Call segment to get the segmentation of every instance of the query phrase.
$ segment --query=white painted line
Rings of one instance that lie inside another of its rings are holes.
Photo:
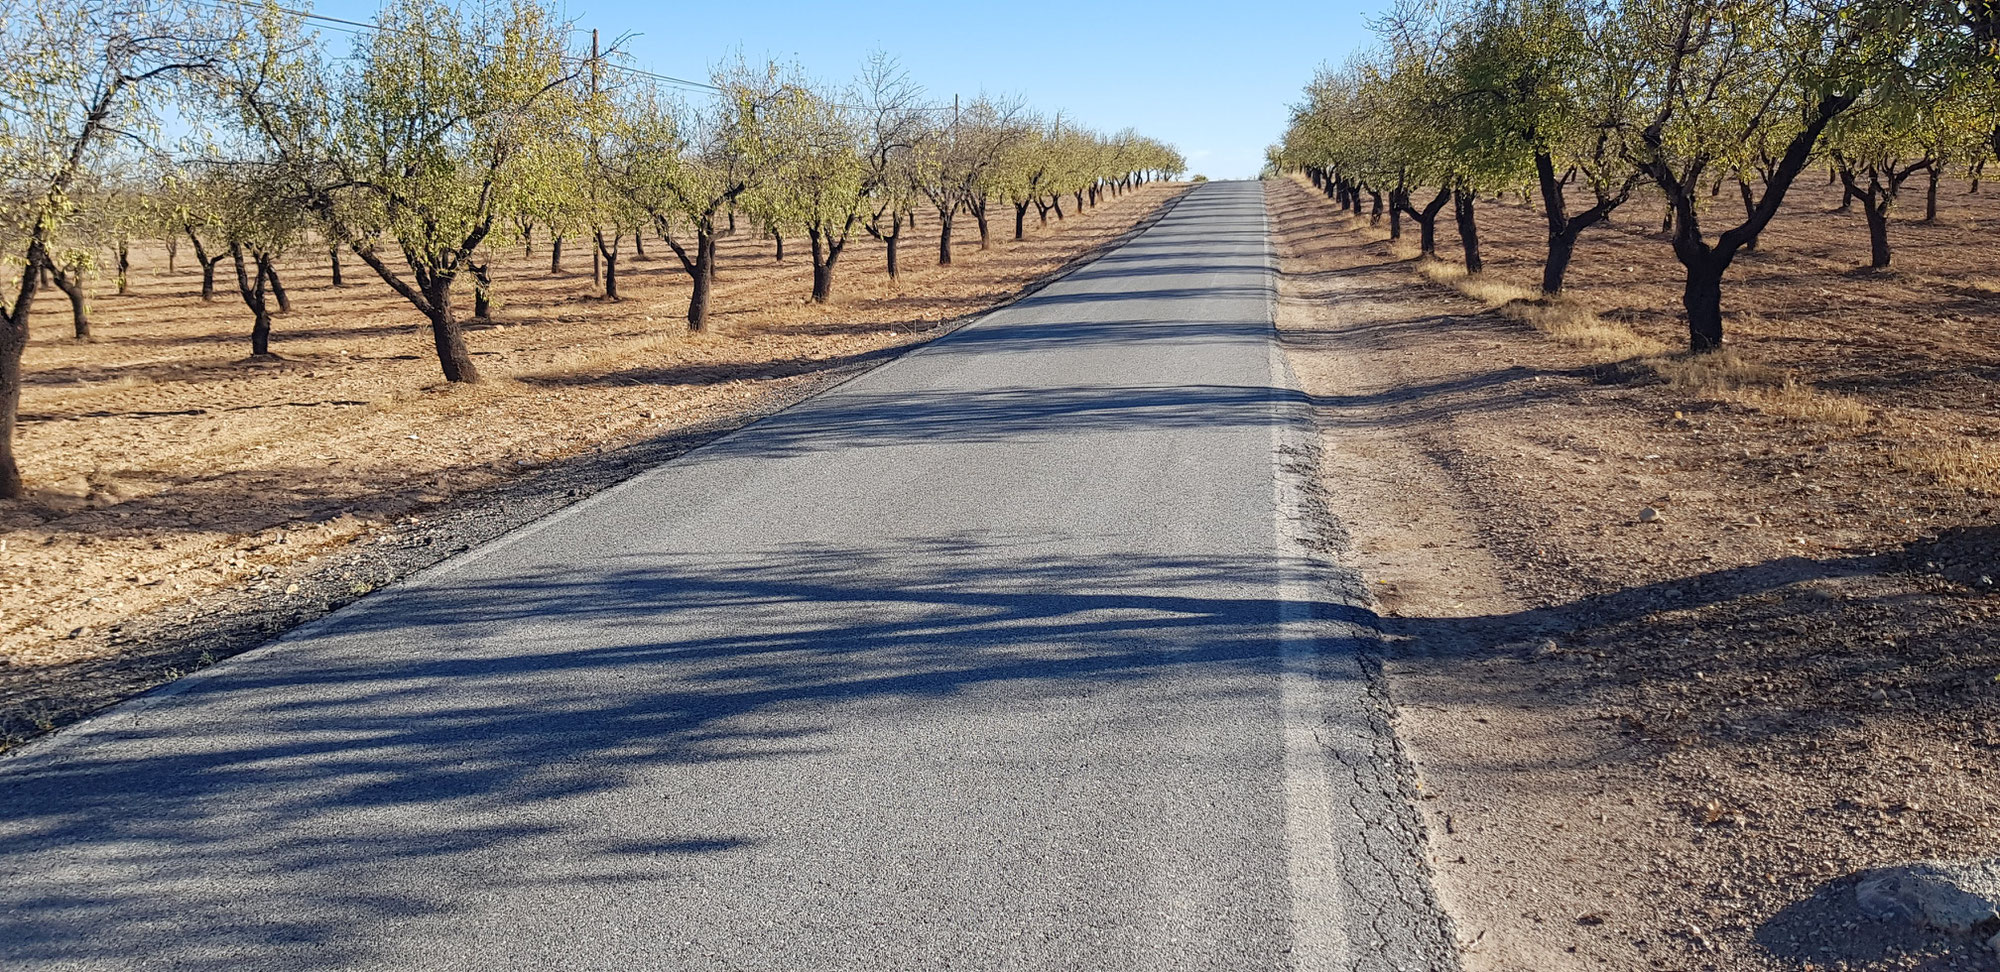
[[[1271,439],[1274,543],[1277,561],[1278,629],[1281,668],[1279,685],[1283,752],[1283,807],[1288,881],[1292,905],[1292,970],[1314,972],[1350,967],[1351,945],[1345,927],[1339,868],[1333,837],[1333,790],[1325,732],[1327,722],[1320,647],[1310,613],[1317,594],[1310,573],[1300,566],[1306,561],[1303,503],[1289,461],[1302,453],[1288,441],[1300,431],[1291,410],[1298,406],[1281,395],[1297,388],[1275,334],[1275,270],[1266,212],[1264,221],[1267,274],[1273,288],[1266,305],[1274,331],[1270,347],[1270,385],[1273,391]]]

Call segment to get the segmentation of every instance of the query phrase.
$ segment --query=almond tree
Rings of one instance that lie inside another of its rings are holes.
[[[1872,5],[1851,0],[1630,0],[1623,6],[1625,44],[1607,56],[1626,60],[1646,82],[1639,91],[1634,133],[1625,141],[1626,156],[1665,194],[1673,215],[1673,250],[1686,271],[1683,299],[1691,351],[1712,351],[1723,345],[1722,279],[1736,256],[1753,243],[1774,216],[1793,182],[1811,160],[1825,128],[1858,100],[1872,62],[1883,55],[1883,19],[1900,16],[1898,3]],[[1753,191],[1747,217],[1712,238],[1702,229],[1702,182],[1711,169],[1741,168],[1760,156],[1768,161],[1761,195]]]
[[[1617,46],[1610,41],[1619,24],[1610,7],[1595,0],[1519,0],[1480,7],[1471,16],[1455,57],[1468,102],[1476,112],[1472,141],[1501,150],[1501,154],[1524,153],[1530,158],[1540,191],[1548,234],[1540,291],[1553,295],[1562,290],[1578,238],[1585,229],[1603,222],[1630,198],[1642,176],[1623,157],[1614,133],[1629,123],[1638,81],[1629,62],[1597,53]],[[1566,187],[1579,181],[1592,192],[1592,204],[1578,212],[1571,212]],[[1492,175],[1505,182],[1507,163]]]
[[[707,329],[716,260],[716,242],[734,205],[769,168],[776,145],[757,113],[779,86],[779,73],[773,64],[756,73],[740,65],[732,71],[717,72],[714,83],[724,92],[714,103],[700,106],[671,100],[656,88],[634,87],[620,111],[625,150],[619,154],[613,182],[649,218],[691,278],[691,291],[686,321],[690,332]]]
[[[332,236],[342,242],[428,320],[443,374],[449,382],[475,382],[479,377],[452,301],[457,278],[476,273],[476,256],[515,195],[510,187],[535,173],[527,164],[540,146],[561,137],[575,117],[573,59],[565,51],[569,27],[536,0],[464,0],[393,0],[378,16],[379,29],[357,40],[354,58],[338,67],[325,63],[314,47],[297,43],[297,23],[273,7],[264,11],[264,52],[233,67],[222,80],[247,127],[262,137],[281,176]]]
[[[1901,47],[1907,54],[1865,90],[1859,104],[1829,125],[1825,136],[1834,167],[1850,200],[1859,202],[1869,231],[1871,268],[1887,268],[1893,259],[1888,236],[1888,217],[1907,181],[1921,171],[1931,173],[1926,218],[1934,218],[1936,174],[1944,165],[1947,148],[1979,138],[1986,130],[1987,84],[1954,71],[1935,57],[1939,50],[1938,38],[1917,35],[1931,25],[1915,17],[1900,24],[1912,34]]]
[[[885,271],[892,282],[898,278],[898,249],[905,223],[910,221],[917,196],[912,165],[915,149],[924,132],[923,92],[892,57],[878,50],[870,55],[854,85],[855,97],[866,122],[863,153],[865,204],[861,222],[866,232],[885,245]]]
[[[8,280],[0,290],[0,499],[20,498],[24,487],[13,445],[22,382],[21,363],[30,317],[44,268],[61,262],[71,243],[69,231],[76,214],[73,196],[104,160],[111,140],[120,135],[137,140],[153,127],[155,111],[185,75],[218,60],[228,45],[228,19],[213,11],[169,0],[11,0],[0,7],[0,187],[0,269]]]

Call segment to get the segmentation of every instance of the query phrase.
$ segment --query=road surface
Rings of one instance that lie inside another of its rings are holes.
[[[1292,474],[1310,441],[1272,336],[1274,277],[1258,183],[1207,183],[1129,243],[1033,296],[824,394],[350,607],[275,644],[220,664],[0,760],[0,967],[11,969],[1222,970],[1438,968],[1446,963],[1355,648],[1367,634],[1348,579],[1306,558]]]

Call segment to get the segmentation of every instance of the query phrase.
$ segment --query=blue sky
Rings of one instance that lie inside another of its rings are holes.
[[[1128,125],[1179,146],[1194,171],[1216,178],[1255,176],[1264,148],[1282,132],[1288,106],[1321,62],[1336,62],[1369,39],[1363,20],[1383,5],[1375,0],[1216,6],[1167,0],[1151,3],[1107,4],[1026,0],[1001,4],[924,3],[893,0],[863,3],[707,2],[664,4],[628,0],[570,0],[565,10],[583,28],[598,27],[606,37],[637,31],[628,46],[640,67],[680,77],[705,78],[710,66],[739,47],[747,57],[796,61],[815,77],[845,81],[873,48],[888,50],[935,96],[988,92],[1018,94],[1043,111],[1059,110],[1091,127],[1110,131]],[[359,20],[371,20],[378,0],[321,0],[315,12]]]

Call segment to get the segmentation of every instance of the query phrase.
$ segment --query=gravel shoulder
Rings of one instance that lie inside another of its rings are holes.
[[[1280,337],[1318,416],[1326,501],[1395,647],[1386,669],[1398,737],[1415,765],[1431,863],[1468,969],[1992,969],[1996,957],[1980,943],[1875,920],[1855,907],[1855,885],[1874,868],[1912,861],[1988,859],[2000,852],[2000,636],[1994,621],[1992,500],[1898,464],[1894,445],[1912,438],[1896,421],[1834,427],[1697,395],[1627,363],[1606,362],[1424,278],[1379,229],[1345,217],[1297,182],[1266,184],[1280,266]],[[1857,382],[1870,341],[1892,337],[1894,319],[1844,352],[1821,340],[1805,358],[1878,413],[1919,409],[1922,427],[1975,436],[1991,421],[1986,389],[1964,377],[1993,366],[1984,345],[1937,333],[1897,350],[1912,377],[1872,398]],[[1770,246],[1750,274],[1797,277],[1799,293],[1852,283],[1864,309],[1911,279],[1857,280]],[[1619,272],[1579,288],[1611,303],[1630,280],[1672,276],[1672,257],[1658,240],[1609,233]],[[1481,230],[1491,254],[1534,253],[1532,213],[1493,206]],[[1781,320],[1789,291],[1734,291],[1766,320]],[[1747,328],[1746,355],[1790,348]]]

